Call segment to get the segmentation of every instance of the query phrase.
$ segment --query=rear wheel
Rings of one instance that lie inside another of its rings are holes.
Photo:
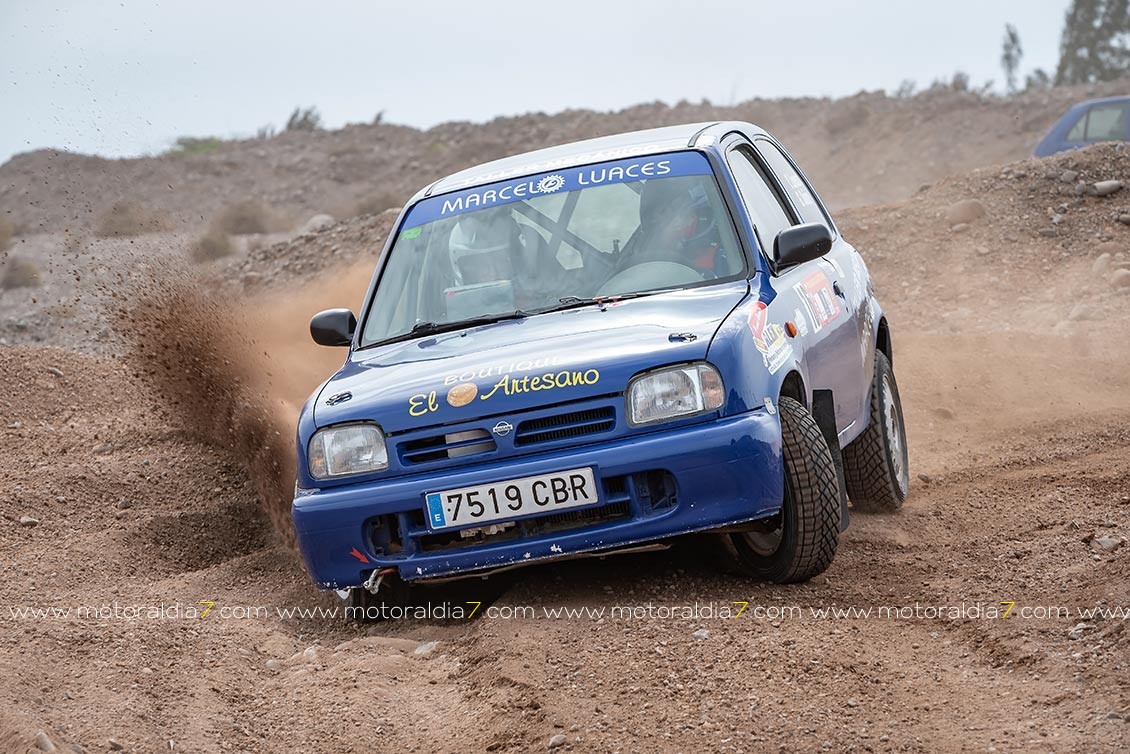
[[[908,494],[908,457],[903,414],[896,381],[890,362],[883,353],[877,351],[870,406],[870,423],[863,433],[842,450],[847,491],[854,510],[865,512],[893,512],[901,507]]]
[[[803,405],[789,397],[781,397],[778,404],[782,427],[784,478],[784,497],[781,513],[752,525],[745,531],[728,535],[739,570],[744,573],[767,581],[788,583],[804,581],[824,571],[832,563],[838,543],[841,506],[837,474],[830,450],[817,422]]]

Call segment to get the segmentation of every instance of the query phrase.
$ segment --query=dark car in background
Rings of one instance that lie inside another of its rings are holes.
[[[1035,148],[1033,154],[1037,157],[1045,157],[1064,151],[1100,142],[1115,141],[1130,141],[1130,95],[1085,101],[1074,106],[1056,122]]]

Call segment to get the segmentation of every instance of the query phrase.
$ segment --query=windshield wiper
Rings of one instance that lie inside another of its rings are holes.
[[[533,313],[541,314],[592,305],[604,305],[621,301],[680,290],[679,288],[670,288],[639,292],[634,292],[607,296],[581,297],[571,295],[560,297],[558,305],[535,309]]]
[[[419,322],[408,332],[385,340],[381,343],[390,343],[425,335],[430,335],[484,325],[507,320],[528,318],[531,314],[519,309],[512,312],[481,316],[444,322]]]

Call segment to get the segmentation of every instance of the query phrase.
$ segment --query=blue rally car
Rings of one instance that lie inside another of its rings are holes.
[[[857,512],[899,509],[908,488],[907,444],[892,363],[891,335],[862,257],[843,239],[812,187],[780,144],[753,124],[730,122],[669,127],[586,141],[510,157],[449,176],[420,191],[402,211],[370,285],[359,319],[343,308],[321,312],[310,323],[316,343],[350,348],[344,366],[317,390],[302,410],[297,433],[298,475],[292,518],[307,567],[319,586],[338,590],[362,608],[407,599],[408,587],[550,559],[627,550],[691,532],[717,532],[733,565],[750,576],[777,582],[803,581],[829,567],[847,519],[848,498]]]

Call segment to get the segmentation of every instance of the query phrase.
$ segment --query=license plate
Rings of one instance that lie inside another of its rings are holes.
[[[471,526],[500,519],[516,518],[594,504],[599,501],[592,468],[580,468],[570,470],[426,494],[430,529],[442,529]]]

